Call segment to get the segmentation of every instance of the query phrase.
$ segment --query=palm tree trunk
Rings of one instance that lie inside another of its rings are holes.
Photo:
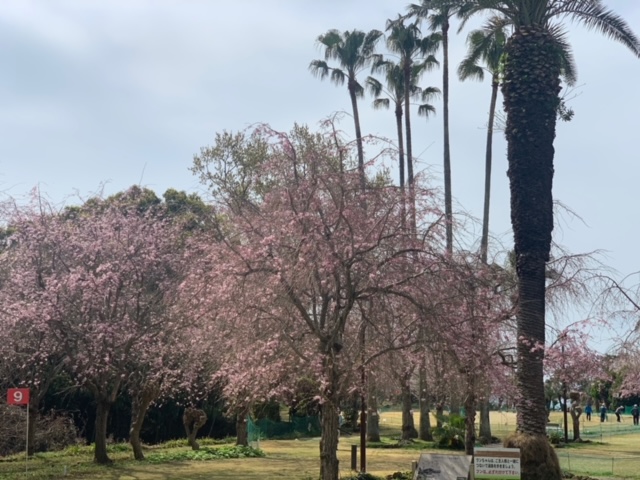
[[[517,317],[518,339],[518,364],[517,374],[519,391],[518,426],[520,431],[533,434],[545,434],[546,424],[542,367],[545,336],[545,265],[549,258],[553,220],[552,188],[555,126],[559,87],[559,66],[555,44],[545,31],[523,28],[516,32],[506,47],[509,60],[506,66],[503,88],[505,107],[508,115],[506,129],[511,197],[511,215],[514,237],[519,296]]]
[[[518,290],[517,327],[517,428],[520,435],[516,442],[522,450],[521,480],[559,480],[561,476],[558,460],[554,451],[549,447],[545,453],[543,462],[526,453],[527,445],[546,446],[546,413],[543,380],[543,366],[545,335],[545,266],[549,258],[553,220],[552,187],[556,109],[558,102],[560,68],[557,51],[558,46],[544,29],[535,27],[520,27],[506,44],[507,62],[502,90],[507,114],[506,136],[508,143],[508,156],[511,199],[511,218],[514,236]]]
[[[406,147],[407,177],[409,188],[410,227],[414,233],[416,230],[416,209],[415,202],[414,179],[414,174],[412,150],[410,111],[410,93],[412,65],[410,60],[406,60],[404,68],[404,103],[405,125]]]
[[[397,132],[398,142],[398,153],[399,157],[398,161],[399,171],[399,184],[401,189],[404,189],[405,183],[405,172],[404,149],[403,129],[402,124],[403,108],[401,102],[396,104],[395,112]]]
[[[408,59],[404,67],[404,102],[405,124],[406,147],[407,169],[407,178],[410,190],[413,188],[414,178],[411,132],[410,111],[410,98],[411,76],[411,63]]]
[[[399,171],[399,183],[401,191],[401,211],[402,227],[406,229],[406,220],[407,216],[406,205],[405,178],[405,159],[403,129],[402,125],[403,107],[402,102],[397,102],[395,109],[396,124],[398,141],[398,153],[399,157],[398,161]]]
[[[482,233],[480,250],[482,262],[486,264],[488,256],[488,242],[489,226],[490,208],[491,186],[492,158],[492,144],[493,130],[495,119],[495,114],[499,84],[497,75],[495,73],[492,79],[492,91],[490,105],[486,144],[485,163],[485,179]]]
[[[448,35],[449,25],[448,18],[444,17],[442,28],[443,62],[443,120],[444,142],[444,177],[445,209],[446,231],[446,251],[451,254],[453,250],[453,228],[452,205],[452,191],[451,168],[450,153],[449,130],[449,75],[448,42]]]
[[[349,91],[352,107],[355,128],[358,159],[358,167],[360,178],[360,186],[362,191],[364,191],[366,187],[364,165],[364,157],[362,137],[359,116],[355,86],[355,80],[349,79]]]

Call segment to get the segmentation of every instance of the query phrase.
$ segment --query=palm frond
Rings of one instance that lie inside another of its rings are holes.
[[[338,85],[343,85],[347,76],[342,70],[334,68],[332,68],[331,71],[330,78],[331,76],[331,81]]]
[[[319,60],[315,60],[310,63],[309,68],[310,72],[315,76],[323,80],[327,77],[332,69],[328,65],[325,61]]]
[[[374,109],[388,109],[390,104],[390,100],[387,98],[377,98],[379,99],[375,99],[372,103]]]
[[[483,62],[487,70],[493,74],[499,71],[501,59],[505,48],[507,36],[505,30],[510,24],[509,20],[501,17],[493,16],[485,22],[482,28],[470,32],[467,38],[468,51],[467,55],[460,64],[458,70],[460,80],[473,79],[483,80],[484,76],[484,69],[479,63]]]
[[[577,20],[589,29],[593,29],[626,46],[637,56],[640,57],[640,42],[638,38],[623,18],[609,9],[605,8],[600,0],[567,0],[563,2],[558,2],[558,7],[553,11],[554,16],[566,16]]]
[[[378,97],[382,94],[383,90],[383,86],[380,81],[373,77],[369,76],[365,82],[367,88],[374,97]]]
[[[434,55],[429,55],[420,62],[415,64],[416,74],[421,75],[425,72],[428,72],[432,71],[440,65],[439,61],[438,61]]]
[[[431,101],[431,100],[439,98],[441,94],[441,90],[439,88],[435,87],[427,87],[423,89],[422,88],[421,96],[421,100],[424,102]]]
[[[443,38],[442,34],[438,32],[434,32],[421,40],[419,48],[420,48],[420,52],[424,55],[429,54],[433,54],[437,53],[442,43]]]
[[[574,59],[571,47],[566,38],[568,32],[559,25],[550,25],[549,30],[558,46],[559,57],[561,70],[561,77],[569,86],[573,86],[577,80],[577,68]]]
[[[429,104],[420,104],[418,108],[418,115],[423,116],[427,118],[429,118],[431,115],[436,113],[436,109],[433,105]]]
[[[461,81],[464,81],[470,79],[481,81],[485,80],[484,79],[484,69],[475,63],[468,59],[464,59],[460,64],[458,68],[458,75]]]

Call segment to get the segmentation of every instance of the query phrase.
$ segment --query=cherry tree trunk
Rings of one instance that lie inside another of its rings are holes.
[[[207,421],[206,413],[202,410],[193,408],[187,408],[183,415],[183,422],[187,436],[187,440],[193,451],[194,450],[199,450],[200,446],[196,439],[198,431]]]
[[[374,380],[370,379],[369,393],[367,403],[368,411],[367,420],[367,441],[372,442],[380,442],[380,434],[379,417],[377,397],[374,390]]]
[[[339,461],[337,456],[337,452],[339,437],[339,375],[336,369],[334,356],[336,352],[332,349],[323,344],[322,352],[331,352],[324,359],[324,378],[326,382],[324,400],[321,406],[321,429],[320,452],[320,480],[338,480],[339,476]]]
[[[359,401],[358,394],[354,393],[352,397],[351,406],[348,416],[348,424],[350,429],[354,432],[358,431],[358,423],[360,402]]]
[[[410,440],[418,437],[418,433],[415,426],[412,409],[412,396],[408,378],[404,378],[402,384],[401,397],[402,395],[402,440]]]
[[[572,406],[569,410],[572,419],[573,431],[573,441],[581,441],[580,426],[580,417],[582,413],[582,407],[576,407]]]
[[[420,414],[418,438],[427,441],[432,441],[433,437],[431,429],[429,403],[429,399],[426,373],[427,375],[426,367],[423,363],[419,369],[419,381],[420,397],[419,402]]]
[[[487,444],[491,442],[492,436],[490,421],[490,403],[488,398],[486,398],[480,402],[480,416],[479,435],[483,443]]]
[[[241,446],[249,446],[248,437],[248,423],[247,421],[248,409],[241,409],[236,415],[236,434],[237,438],[236,441],[236,445]]]
[[[108,457],[107,450],[107,427],[109,412],[113,402],[103,399],[97,398],[96,403],[95,438],[94,462],[100,464],[109,464],[113,461]]]
[[[132,404],[132,413],[129,436],[129,441],[133,450],[135,460],[144,460],[144,456],[141,443],[140,436],[141,429],[149,406],[152,401],[154,396],[152,392],[146,392],[134,397]]]
[[[442,419],[443,419],[444,411],[444,405],[440,400],[436,405],[436,422],[437,428],[442,428],[443,424]]]
[[[473,393],[469,393],[464,404],[466,414],[465,421],[465,453],[468,455],[473,455],[476,437],[475,427],[476,405],[475,395]]]
[[[322,435],[320,443],[320,464],[321,462],[320,476],[321,480],[338,480],[339,466],[339,462],[337,457],[338,437],[338,410],[336,406],[333,402],[327,401],[322,405],[321,412],[321,421]]]

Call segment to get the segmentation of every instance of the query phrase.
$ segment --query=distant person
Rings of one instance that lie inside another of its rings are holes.
[[[635,425],[639,425],[640,414],[640,410],[638,406],[638,404],[634,404],[633,409],[632,407],[631,412],[633,419],[633,424]]]
[[[600,408],[600,414],[601,422],[606,422],[607,410],[606,404],[603,403]]]
[[[591,421],[592,410],[592,406],[591,404],[587,404],[584,411],[585,411],[585,413],[587,421]]]
[[[614,413],[615,413],[617,421],[617,422],[621,422],[621,414],[624,413],[625,408],[621,405],[622,406],[617,407]]]

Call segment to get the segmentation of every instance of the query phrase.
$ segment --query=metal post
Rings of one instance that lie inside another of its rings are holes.
[[[25,463],[25,473],[27,476],[28,472],[28,457],[29,439],[28,437],[29,433],[29,406],[27,403],[26,412],[26,442]]]
[[[366,445],[367,423],[367,383],[366,379],[365,352],[366,330],[366,323],[363,323],[360,331],[361,355],[361,389],[362,387],[361,396],[360,432],[360,446],[361,450],[360,455],[360,472],[366,473]]]
[[[358,453],[357,455],[358,446],[356,445],[351,445],[351,469],[353,470],[357,470],[357,463]]]
[[[568,428],[567,409],[568,411],[567,398],[566,383],[563,378],[563,393],[564,409],[563,407],[564,415],[563,413],[564,419],[564,438],[565,444],[568,444]],[[565,372],[565,367],[564,346],[564,342],[561,347],[563,367],[563,371],[562,373],[564,378]]]
[[[567,412],[568,408],[567,401],[567,394],[566,383],[563,383],[564,410],[564,436],[565,444],[568,444],[568,425]]]

